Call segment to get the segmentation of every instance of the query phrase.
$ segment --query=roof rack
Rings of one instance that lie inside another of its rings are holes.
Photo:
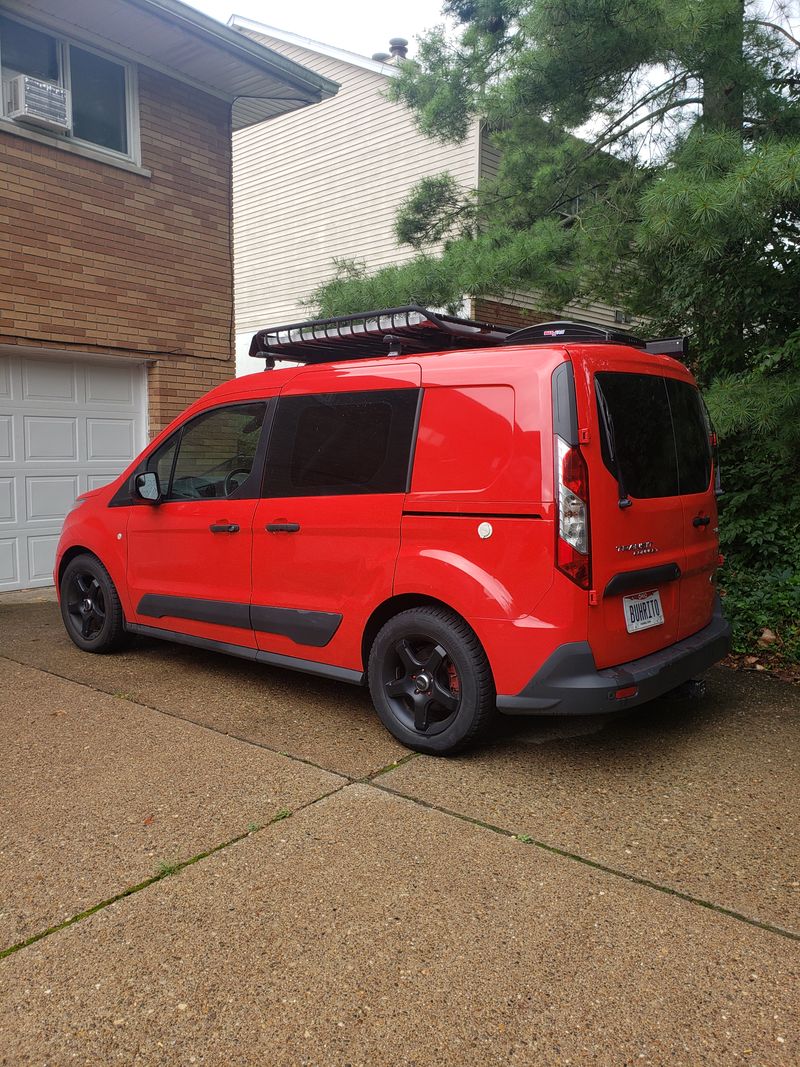
[[[457,348],[485,347],[499,345],[514,331],[512,327],[500,326],[433,312],[421,306],[411,305],[322,320],[315,320],[264,329],[254,334],[249,351],[250,356],[267,359],[268,366],[279,360],[312,364],[345,358],[349,360],[381,356],[433,352]]]
[[[632,346],[652,354],[677,355],[686,356],[688,352],[688,337],[669,338],[647,341],[630,334],[580,322],[560,320],[551,322],[542,323],[516,330],[506,336],[503,343],[517,345],[567,343],[614,343]]]
[[[511,344],[518,345],[548,345],[566,343],[613,343],[632,346],[652,354],[687,356],[689,339],[683,337],[647,341],[629,334],[585,323],[566,321],[542,323],[520,329],[441,314],[417,305],[411,305],[321,320],[315,320],[264,329],[254,334],[249,351],[250,356],[266,359],[269,368],[278,360],[312,364],[344,359],[349,360]]]

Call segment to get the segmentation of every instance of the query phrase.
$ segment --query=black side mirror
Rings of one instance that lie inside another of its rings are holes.
[[[152,504],[159,504],[162,498],[160,485],[158,475],[154,472],[145,472],[136,475],[134,483],[135,494],[140,498],[145,501]]]

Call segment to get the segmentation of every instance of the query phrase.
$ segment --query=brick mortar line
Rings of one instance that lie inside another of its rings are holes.
[[[530,838],[526,839],[513,831],[424,800],[375,781],[365,783],[385,793],[407,800],[422,807],[445,815],[514,840],[527,847],[532,847],[616,877],[628,882],[674,897],[749,925],[791,940],[800,941],[800,933],[746,915],[737,911],[671,887],[625,871],[537,839]]]
[[[419,757],[420,753],[412,752],[364,776],[358,777],[317,764],[312,761],[266,744],[201,723],[190,718],[126,697],[116,696],[88,683],[3,655],[0,659],[59,678],[103,695],[122,700],[161,715],[192,724],[219,736],[231,738],[313,768],[345,779],[344,784],[301,807],[298,811],[351,785],[359,784],[371,786],[386,793],[405,799],[420,806],[512,839],[518,839],[517,833],[378,783],[376,779],[390,773],[411,760]],[[681,900],[788,939],[800,941],[800,933],[751,917],[737,911],[682,891],[621,870],[536,839],[523,843],[624,880]],[[107,901],[111,903],[165,876],[157,876]],[[60,929],[78,919],[74,919],[36,936],[34,940]],[[217,847],[222,848],[244,838],[245,834]],[[78,917],[82,918],[107,905],[102,904]],[[7,953],[0,950],[0,960]],[[24,942],[20,947],[33,942]]]

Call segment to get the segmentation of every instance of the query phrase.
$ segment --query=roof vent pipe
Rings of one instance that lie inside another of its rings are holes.
[[[407,58],[408,46],[408,40],[400,37],[390,39],[389,45],[392,57],[399,59],[403,59]]]
[[[381,52],[376,52],[371,57],[373,61],[381,63],[385,63],[389,61],[391,57],[389,53]]]

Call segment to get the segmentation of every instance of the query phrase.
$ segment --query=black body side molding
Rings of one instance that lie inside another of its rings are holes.
[[[366,685],[366,680],[363,672],[293,657],[270,653],[247,647],[133,623],[126,623],[126,630],[137,635],[167,640],[184,645],[235,656],[255,662],[289,669],[351,684]]]
[[[257,631],[287,636],[298,643],[315,647],[323,647],[329,643],[342,621],[342,614],[305,610],[251,605],[250,616],[252,628]]]
[[[152,594],[144,594],[137,607],[137,615],[153,618],[170,617],[277,634],[288,637],[300,644],[313,647],[323,647],[329,643],[342,621],[341,614],[295,609],[252,605],[213,600]]]

